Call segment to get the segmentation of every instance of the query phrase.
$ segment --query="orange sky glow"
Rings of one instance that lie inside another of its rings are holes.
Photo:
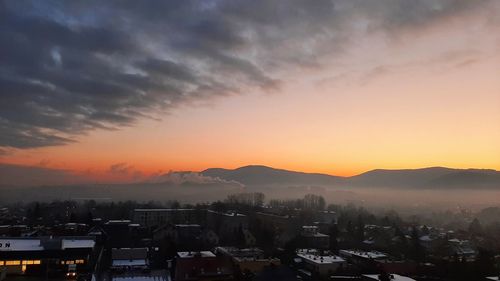
[[[282,82],[275,90],[245,86],[241,94],[222,96],[192,104],[183,104],[164,112],[151,112],[152,118],[141,118],[126,126],[118,127],[114,130],[93,129],[72,138],[75,142],[63,145],[23,149],[8,148],[8,152],[0,155],[1,163],[69,170],[99,182],[140,180],[156,174],[182,170],[200,171],[212,167],[234,168],[246,165],[257,164],[285,169],[348,176],[379,168],[397,169],[442,166],[457,168],[483,168],[500,170],[500,34],[499,25],[484,22],[472,15],[462,15],[425,28],[404,30],[395,40],[378,33],[359,37],[340,55],[325,56],[321,61],[321,67],[300,67],[281,70],[277,75]],[[118,164],[123,167],[122,172],[113,172],[111,167]]]

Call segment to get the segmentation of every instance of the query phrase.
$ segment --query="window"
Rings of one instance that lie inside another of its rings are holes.
[[[9,266],[18,265],[22,264],[21,263],[21,261],[19,260],[12,260],[11,261],[7,261],[6,260],[5,265]]]

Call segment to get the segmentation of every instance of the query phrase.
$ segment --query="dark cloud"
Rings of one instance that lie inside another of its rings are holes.
[[[113,174],[117,174],[126,175],[133,171],[133,166],[129,165],[126,163],[118,163],[111,165],[108,171]]]
[[[453,0],[431,1],[396,0],[374,1],[348,0],[241,1],[236,0],[192,1],[14,1],[0,1],[0,147],[28,148],[67,144],[75,141],[77,136],[93,129],[113,129],[132,124],[139,118],[155,118],[181,104],[202,103],[214,98],[243,92],[251,86],[273,91],[282,83],[279,73],[296,69],[321,67],[322,57],[343,53],[351,41],[351,34],[359,22],[365,23],[365,32],[380,31],[394,34],[401,30],[415,29],[477,10],[486,10],[497,1],[475,1]]]
[[[123,162],[124,163],[118,163],[114,164],[109,167],[108,172],[113,175],[125,176],[130,177],[135,180],[139,180],[143,178],[144,178],[145,175],[140,171],[134,168],[136,167],[133,166]]]

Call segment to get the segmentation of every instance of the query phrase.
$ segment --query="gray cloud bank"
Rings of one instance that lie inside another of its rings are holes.
[[[248,1],[244,0],[196,1],[185,0],[173,1],[13,1],[0,1],[0,154],[11,148],[23,149],[67,144],[75,141],[79,135],[95,129],[111,130],[132,124],[140,118],[155,118],[179,105],[203,103],[215,98],[242,93],[249,88],[260,88],[268,92],[281,87],[281,73],[313,67],[321,67],[324,57],[343,53],[352,42],[352,34],[380,32],[391,35],[427,27],[468,14],[480,14],[482,19],[499,15],[499,1],[472,1],[460,0],[420,1],[406,0],[364,1],[358,0],[320,1]]]

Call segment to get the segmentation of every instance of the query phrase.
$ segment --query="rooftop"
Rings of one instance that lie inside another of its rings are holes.
[[[334,255],[319,255],[318,251],[313,249],[302,249],[297,251],[297,256],[303,259],[314,263],[321,264],[328,264],[335,263],[344,262],[346,261],[342,258],[338,256]]]
[[[62,242],[62,249],[67,249],[67,248],[71,249],[74,248],[93,248],[95,244],[95,241],[90,239],[63,239]]]
[[[112,262],[112,266],[115,267],[125,267],[132,266],[130,267],[139,266],[147,266],[147,261],[144,259],[133,259],[129,260],[113,260]]]
[[[390,274],[391,279],[389,280],[394,281],[414,281],[416,280],[405,276],[403,276],[396,274]],[[363,275],[363,277],[368,278],[372,280],[380,280],[379,277],[379,275],[375,274],[366,274],[368,275]]]
[[[134,209],[134,211],[139,212],[162,212],[179,211],[192,211],[196,209],[184,208],[177,208],[179,209],[171,208],[153,208],[151,209]]]
[[[246,217],[246,215],[235,212],[219,212],[212,210],[208,210],[209,213],[212,213],[226,216],[235,217]]]
[[[112,251],[112,259],[113,261],[118,260],[143,260],[147,259],[148,252],[148,248],[113,248]]]
[[[112,279],[112,281],[167,281],[172,280],[167,276],[113,276]]]
[[[95,242],[92,238],[86,237],[48,237],[28,238],[24,238],[17,237],[13,238],[0,238],[0,251],[42,251],[47,249],[48,246],[52,250],[77,249],[88,248],[94,248]]]
[[[198,257],[207,258],[212,257],[216,257],[215,254],[210,251],[194,251],[190,252],[177,252],[178,257],[181,258],[192,258],[198,256]]]
[[[354,256],[371,259],[381,259],[389,257],[384,253],[376,251],[370,251],[350,250],[340,250],[339,253],[348,256]]]

